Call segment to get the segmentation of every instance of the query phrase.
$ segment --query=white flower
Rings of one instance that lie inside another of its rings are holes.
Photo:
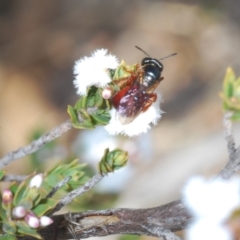
[[[231,215],[232,211],[238,207],[240,203],[240,182],[239,178],[233,178],[227,181],[219,178],[212,180],[207,180],[201,177],[193,177],[187,184],[183,190],[184,200],[187,207],[191,210],[193,215],[197,217],[203,217],[214,218],[218,221],[223,221],[227,219]]]
[[[87,88],[90,86],[94,85],[98,87],[103,87],[107,86],[108,83],[112,81],[107,71],[107,69],[115,69],[119,65],[118,61],[116,57],[110,54],[106,54],[108,50],[104,49],[99,49],[94,52],[91,56],[92,57],[86,57],[82,58],[75,62],[74,70],[75,78],[73,82],[77,90],[77,94],[82,95],[86,95],[87,93]]]
[[[222,179],[218,178],[211,180],[207,180],[201,177],[194,177],[190,179],[183,190],[183,201],[192,214],[194,218],[194,220],[191,224],[186,232],[187,238],[189,240],[194,240],[203,239],[207,240],[213,239],[230,240],[232,235],[228,228],[224,225],[225,221],[229,218],[234,210],[239,207],[240,203],[240,179],[235,177],[227,181]]]
[[[220,240],[229,240],[233,239],[232,236],[232,235],[228,228],[227,229],[224,225],[218,224],[216,224],[216,222],[210,220],[203,218],[205,219],[201,219],[195,222],[188,227],[190,228],[186,230],[186,239],[189,240],[215,240],[213,239]]]
[[[119,121],[116,110],[114,108],[110,111],[111,117],[109,124],[105,126],[105,128],[110,135],[114,135],[121,134],[129,136],[129,137],[136,136],[142,133],[146,133],[151,127],[150,124],[156,125],[159,119],[161,118],[162,110],[160,109],[161,95],[158,94],[156,102],[155,102],[148,108],[146,112],[140,113],[131,123],[127,124],[123,124]]]

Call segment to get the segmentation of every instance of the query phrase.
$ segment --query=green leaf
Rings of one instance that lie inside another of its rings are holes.
[[[34,237],[38,239],[42,239],[42,237],[38,234],[36,229],[31,228],[24,222],[18,222],[17,225],[17,232],[21,234],[21,235],[25,235]]]
[[[240,121],[240,112],[234,112],[234,113],[231,118],[233,121]]]
[[[95,96],[95,106],[99,108],[100,107],[103,105],[104,105],[104,100],[102,96],[102,89],[99,88],[99,90],[98,88]]]
[[[2,196],[0,193],[0,216],[1,220],[6,221],[7,221],[7,217],[5,209],[3,208],[2,201]]]
[[[33,175],[30,175],[28,178],[21,182],[17,189],[17,190],[14,196],[13,202],[14,206],[18,206],[18,205],[22,198],[24,198],[26,192],[29,187],[29,179],[33,177]]]
[[[10,234],[14,235],[16,231],[16,227],[15,222],[11,221],[7,221],[6,223],[6,221],[2,223],[2,229],[4,233]]]
[[[94,125],[93,124],[90,116],[85,109],[79,109],[78,111],[79,115],[76,122],[72,122],[73,127],[80,129],[93,129],[94,127]]]
[[[75,189],[82,185],[84,185],[89,179],[89,177],[85,176],[80,179],[81,180],[76,181],[72,181],[70,180],[69,184],[71,188],[71,189]]]
[[[91,97],[89,97],[87,101],[87,106],[90,107],[94,107],[95,105],[95,96]]]
[[[93,126],[91,118],[84,109],[79,109],[78,111],[71,106],[68,106],[68,110],[67,108],[68,113],[70,116],[72,124],[73,127],[79,129],[92,129],[94,128],[94,124]],[[81,120],[79,120],[79,113],[81,117]]]
[[[78,123],[78,118],[76,110],[72,107],[73,106],[68,105],[67,111],[70,117],[72,124]]]
[[[223,91],[224,92],[220,93],[220,96],[223,100],[223,109],[226,111],[231,111],[233,115],[232,120],[234,120],[239,121],[240,103],[240,77],[236,78],[236,77],[232,69],[230,68],[228,68],[225,75],[223,83]]]
[[[77,129],[89,129],[90,130],[95,128],[91,121],[86,121],[83,123],[72,123],[73,127]]]
[[[74,189],[75,189],[81,185],[85,184],[86,182],[89,178],[85,175],[85,171],[84,173],[83,168],[87,165],[85,164],[79,164],[79,160],[78,159],[74,159],[73,161],[66,163],[58,163],[54,165],[52,169],[51,169],[45,174],[46,176],[44,179],[41,189],[42,190],[44,191],[44,195],[43,193],[42,196],[46,196],[51,190],[58,183],[65,178],[65,177],[70,176],[72,177],[70,181],[63,186],[56,192],[54,196],[56,199],[60,199],[61,197],[62,196]]]
[[[63,178],[59,173],[55,172],[53,173],[55,174],[48,175],[46,181],[47,179],[47,184],[52,187],[55,187],[57,183],[59,183]]]
[[[25,194],[26,198],[27,198],[32,201],[33,205],[37,205],[38,203],[41,199],[41,190],[35,187],[33,188],[29,188],[27,189]]]
[[[15,182],[13,182],[10,186],[9,188],[13,194],[14,195],[15,195],[17,190],[18,190],[19,183]]]
[[[47,198],[49,199],[45,199],[41,200],[41,201],[37,206],[32,209],[32,210],[38,217],[42,216],[47,213],[47,212],[55,207],[59,201],[52,198]]]
[[[104,111],[102,110],[98,110],[96,114],[92,114],[92,118],[94,119],[98,126],[99,125],[105,125],[109,123],[111,117],[110,116],[109,112]]]
[[[3,240],[17,240],[17,238],[15,236],[7,234],[1,235],[0,233],[0,239]]]
[[[64,164],[60,161],[58,162],[51,167],[53,168],[49,168],[51,169],[46,172],[46,176],[47,176],[55,172],[61,164]]]
[[[31,210],[33,206],[33,202],[31,198],[29,197],[24,197],[24,198],[20,200],[17,206],[22,206],[27,210]]]
[[[83,109],[86,108],[87,102],[87,97],[86,96],[82,96],[76,103],[74,107],[78,112],[79,109]]]
[[[230,97],[233,96],[233,84],[236,79],[236,77],[232,69],[232,68],[229,67],[226,72],[226,74],[224,78],[223,85],[223,90],[224,94],[226,97]]]
[[[2,170],[0,170],[0,181],[4,176],[6,171]]]
[[[109,122],[110,116],[109,111],[111,108],[110,104],[108,100],[103,99],[102,94],[102,88],[98,88],[94,86],[92,86],[88,89],[87,96],[82,96],[76,103],[74,107],[70,106],[68,106],[68,112],[70,116],[72,124],[73,127],[79,129],[94,129],[96,125],[105,125]]]

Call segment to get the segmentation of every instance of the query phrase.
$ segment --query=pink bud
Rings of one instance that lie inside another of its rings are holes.
[[[3,203],[6,204],[11,203],[13,199],[13,195],[11,191],[9,189],[5,189],[2,194]]]
[[[50,218],[46,216],[42,216],[41,218],[40,216],[40,225],[43,227],[47,226],[53,223],[53,220]]]
[[[29,184],[29,187],[32,188],[34,187],[39,188],[41,186],[43,179],[43,174],[41,173],[42,174],[38,174],[34,176],[31,180]]]
[[[25,217],[26,218],[24,218],[27,224],[32,228],[38,228],[40,226],[40,222],[38,218],[32,213],[28,213]]]
[[[12,214],[14,218],[21,218],[25,216],[27,212],[25,208],[22,206],[18,206],[14,208],[13,207]]]
[[[109,99],[112,95],[112,90],[109,88],[105,88],[102,92],[102,97],[105,99]]]

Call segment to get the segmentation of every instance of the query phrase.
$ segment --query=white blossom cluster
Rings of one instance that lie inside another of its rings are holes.
[[[86,96],[88,87],[93,85],[99,87],[105,88],[105,91],[103,91],[103,98],[109,99],[111,96],[111,92],[108,88],[108,83],[110,83],[111,79],[106,69],[116,69],[119,65],[118,61],[116,57],[110,54],[108,54],[106,49],[99,49],[94,52],[90,57],[85,57],[80,59],[75,63],[74,70],[75,78],[73,82],[76,89],[77,93],[82,96]],[[158,121],[161,117],[162,112],[160,108],[161,96],[159,95],[156,102],[151,105],[148,109],[137,116],[131,123],[127,124],[122,124],[119,120],[116,113],[117,110],[113,108],[110,112],[111,116],[111,119],[108,125],[105,126],[106,131],[111,135],[116,135],[121,134],[126,135],[130,137],[145,133],[151,128],[151,124],[156,125]]]
[[[105,49],[99,49],[92,53],[91,57],[86,57],[82,58],[75,62],[74,70],[75,78],[73,82],[77,90],[77,94],[85,96],[87,93],[87,88],[93,85],[97,86],[98,87],[106,87],[109,82],[110,84],[111,80],[111,79],[107,71],[107,69],[116,69],[119,64],[118,59],[114,56],[110,54],[107,54],[107,50]]]
[[[233,239],[232,233],[228,227],[227,228],[226,222],[233,212],[235,210],[240,207],[240,179],[236,177],[229,180],[225,180],[218,178],[211,180],[207,180],[201,177],[194,177],[190,179],[183,190],[183,200],[185,204],[193,216],[194,220],[186,231],[186,240],[211,240],[215,239],[220,240],[229,240]]]

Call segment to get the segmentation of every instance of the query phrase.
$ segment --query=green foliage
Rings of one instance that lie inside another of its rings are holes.
[[[21,204],[25,203],[27,208],[27,209],[31,209],[31,208],[33,205],[33,201],[39,194],[39,192],[35,190],[34,188],[32,192],[31,189],[28,185],[30,180],[33,176],[34,175],[30,175],[30,176],[19,184],[15,182],[10,186],[10,190],[11,190],[14,196],[13,200],[13,204],[14,206],[18,206]],[[30,205],[32,206],[29,206]]]
[[[13,235],[16,233],[16,226],[14,222],[12,221],[7,221],[9,222],[4,222],[2,225],[2,229],[4,233],[8,234]]]
[[[2,194],[0,197],[1,202],[0,207],[0,239],[15,239],[15,236],[20,236],[25,235],[32,236],[41,240],[41,236],[37,232],[38,228],[33,228],[28,225],[24,217],[15,219],[12,213],[14,208],[21,206],[26,210],[26,214],[30,213],[39,218],[45,215],[53,209],[57,204],[61,198],[69,192],[86,183],[88,179],[85,175],[83,168],[85,165],[78,163],[78,160],[75,160],[69,163],[63,163],[59,162],[48,171],[44,175],[42,183],[39,188],[35,187],[30,187],[30,182],[36,174],[30,176],[19,184],[20,183],[15,182],[10,186],[9,190],[12,194],[12,198],[4,203]],[[53,197],[47,199],[47,194],[62,180],[68,176],[72,176],[71,180],[60,189],[57,192]],[[7,235],[10,238],[6,238]]]
[[[5,173],[5,171],[4,170],[0,170],[0,180],[4,177]]]
[[[0,195],[0,238],[12,240],[19,236],[31,236],[40,239],[42,238],[37,232],[40,227],[38,223],[40,219],[47,219],[41,217],[46,215],[52,211],[58,203],[60,199],[68,193],[86,183],[89,178],[85,174],[83,170],[84,166],[78,163],[78,159],[67,163],[58,163],[43,175],[39,176],[41,184],[36,183],[31,185],[33,179],[36,174],[33,174],[20,183],[14,182],[10,187],[8,192],[4,195]],[[108,125],[110,118],[111,102],[102,97],[103,89],[95,86],[88,87],[87,95],[82,97],[76,102],[75,106],[68,106],[68,110],[72,123],[73,127],[80,129],[92,129],[99,125]],[[121,168],[126,165],[128,156],[127,152],[117,149],[110,151],[106,148],[104,155],[99,163],[98,167],[101,174],[107,174]],[[123,60],[118,68],[109,70],[112,81],[108,87],[112,90],[113,94],[120,90],[128,84],[129,77],[137,73],[138,65],[127,66]],[[54,193],[53,197],[49,198],[48,195],[57,184],[71,175],[70,180]],[[4,177],[5,172],[0,170],[0,179]],[[34,156],[34,163],[36,164],[37,156]],[[37,223],[33,222],[30,223],[30,219],[34,219]],[[17,209],[23,210],[17,215]],[[50,148],[55,145],[49,145]]]
[[[25,235],[34,237],[38,239],[42,239],[40,235],[37,233],[36,229],[30,228],[25,222],[21,221],[22,222],[17,222],[16,224],[18,231],[19,235]]]
[[[232,68],[228,68],[225,75],[223,83],[223,91],[224,92],[220,93],[220,96],[223,100],[223,108],[225,111],[229,111],[232,112],[232,120],[240,121],[240,77],[237,78]]]
[[[32,208],[32,212],[38,216],[42,216],[44,215],[55,207],[58,202],[57,200],[49,198],[45,198],[43,199],[39,202],[40,203],[36,205]]]
[[[0,239],[3,240],[16,240],[17,238],[16,237],[12,235],[6,234],[2,235],[4,234],[0,234]]]
[[[62,163],[60,162],[54,165],[46,174],[43,181],[41,190],[45,196],[50,192],[53,187],[54,187],[67,176],[71,176],[71,177],[70,181],[57,191],[55,197],[60,197],[75,189],[80,186],[85,184],[89,177],[86,176],[84,171],[82,170],[85,166],[85,164],[79,164],[79,161],[80,160],[76,159],[68,163]]]
[[[133,235],[122,235],[124,236],[120,236],[119,239],[120,240],[138,240],[142,237],[141,236]]]
[[[37,189],[36,187],[29,187],[29,183],[33,175],[31,175],[26,179],[19,184],[15,182],[9,187],[13,195],[13,199],[10,206],[9,205],[11,212],[14,207],[21,206],[25,208],[29,212],[34,212],[38,218],[42,216],[49,210],[54,208],[59,201],[55,199],[48,199],[44,198],[42,192],[41,194],[41,189]],[[15,240],[15,236],[25,235],[32,236],[41,240],[41,236],[37,232],[37,230],[32,228],[25,222],[24,218],[20,219],[14,219],[10,213],[6,215],[6,211],[3,210],[4,207],[3,204],[0,205],[1,233],[5,233],[4,238],[6,234],[11,235]]]
[[[5,221],[7,221],[7,217],[6,212],[3,206],[3,205],[4,204],[0,204],[0,217],[1,221],[0,222]],[[2,200],[2,196],[0,193],[0,202],[2,203],[3,201]]]
[[[118,148],[112,151],[108,151],[110,150],[107,148],[104,153],[104,155],[98,165],[99,172],[102,174],[106,174],[114,171],[121,168],[126,165],[128,158],[128,153]]]
[[[42,172],[45,170],[44,163],[47,161],[49,161],[49,158],[55,154],[56,150],[59,146],[56,140],[55,140],[45,144],[43,147],[36,152],[32,153],[29,157],[30,157],[30,162],[29,169],[24,169],[27,170],[29,172],[31,172],[37,169],[37,172]],[[46,131],[46,129],[39,127],[35,129],[34,129],[29,138],[29,142],[31,142],[40,138]]]
[[[96,127],[94,126],[101,125],[105,125],[109,122],[110,118],[110,116],[109,112],[110,108],[109,101],[105,99],[102,98],[102,89],[91,86],[88,91],[88,92],[87,96],[82,96],[76,103],[74,107],[70,106],[68,106],[68,112],[70,116],[72,123],[73,127],[80,129],[92,129]]]

